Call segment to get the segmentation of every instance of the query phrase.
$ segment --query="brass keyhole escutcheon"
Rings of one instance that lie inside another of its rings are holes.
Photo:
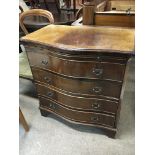
[[[47,92],[47,96],[52,97],[53,96],[53,92]]]
[[[95,102],[95,103],[92,104],[92,108],[97,109],[100,107],[100,104]]]
[[[91,121],[99,121],[99,117],[97,116],[92,116],[91,119]]]
[[[99,76],[103,74],[103,69],[93,68],[93,74],[96,74],[94,75]]]
[[[94,91],[97,95],[98,94],[102,92],[102,87],[94,87],[93,89],[93,93]]]
[[[49,64],[48,63],[48,61],[46,60],[42,60],[42,64],[45,65]]]
[[[47,77],[44,77],[44,80],[48,83],[52,82],[51,81],[51,78]]]

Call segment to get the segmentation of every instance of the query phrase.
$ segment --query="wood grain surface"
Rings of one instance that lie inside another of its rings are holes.
[[[100,112],[109,113],[115,115],[117,111],[117,108],[119,103],[118,101],[114,101],[103,99],[93,98],[77,96],[65,93],[61,91],[50,87],[42,84],[36,83],[35,86],[36,84],[37,91],[39,96],[43,96],[55,101],[64,106],[66,106],[70,108],[75,109],[89,111]]]
[[[30,42],[43,44],[44,45],[56,47],[60,49],[64,49],[77,51],[82,50],[90,50],[88,51],[98,50],[110,52],[133,53],[134,53],[134,29],[121,28],[111,27],[95,27],[85,26],[79,27],[81,26],[75,26],[49,25],[45,27],[22,38],[21,41],[26,42]]]

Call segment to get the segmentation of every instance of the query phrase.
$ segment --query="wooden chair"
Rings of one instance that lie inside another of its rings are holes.
[[[21,10],[20,17],[20,27],[23,31],[25,34],[25,35],[29,33],[29,32],[26,26],[25,27],[24,19],[27,17],[31,16],[35,16],[34,20],[35,19],[42,19],[39,17],[43,17],[47,19],[47,22],[38,22],[41,20],[35,20],[33,23],[31,20],[31,24],[29,23],[26,25],[33,26],[34,29],[33,30],[36,30],[40,28],[49,24],[53,24],[54,23],[54,19],[52,13],[48,12],[50,11],[39,9],[28,9],[26,5],[24,6],[26,7],[19,6],[20,12]],[[19,54],[19,77],[22,78],[27,79],[33,81],[33,77],[32,74],[28,60],[25,50],[24,50],[20,53]],[[19,120],[20,122],[23,126],[26,132],[30,131],[29,130],[29,127],[20,108],[19,109]],[[32,26],[31,29],[32,30]],[[37,18],[38,17],[40,18]]]
[[[33,80],[32,72],[31,71],[27,57],[26,52],[24,51],[20,53],[19,56],[19,77],[22,78],[30,80]],[[23,12],[20,16],[20,26],[22,30],[23,30],[25,34],[28,34],[29,33],[23,22],[24,18],[27,16],[33,16],[31,15],[41,16],[41,15],[49,19],[49,23],[53,23],[54,21],[52,14],[45,10],[37,9],[33,9],[35,10],[29,10],[25,12]],[[36,30],[40,28],[41,27],[36,26],[35,28]]]
[[[46,10],[40,9],[30,9],[23,0],[20,0],[19,4],[20,14],[20,23],[21,29],[25,32],[23,33],[28,34],[28,32],[32,32],[37,30],[43,27],[49,25],[47,24],[52,24],[54,23],[54,19],[52,13]]]
[[[23,30],[25,34],[28,34],[28,30],[26,30],[31,28],[30,32],[31,31],[33,30],[34,31],[50,24],[53,24],[54,23],[54,19],[52,13],[46,10],[40,9],[31,9],[33,10],[28,10],[24,12],[23,11],[20,15],[20,26],[22,30]],[[24,19],[28,17],[31,17],[27,19],[30,19],[26,21],[28,22],[26,24],[24,21]]]
[[[19,106],[19,121],[23,126],[26,132],[30,131],[29,130],[29,127],[22,112]]]
[[[27,10],[20,13],[20,27],[23,31],[25,35],[28,34],[30,29],[28,29],[27,25],[25,27],[24,19],[27,17],[34,17],[34,19],[41,19],[45,18],[47,20],[46,24],[45,22],[38,22],[41,20],[35,20],[33,23],[31,20],[31,24],[29,23],[28,25],[31,26],[31,31],[30,31],[31,33],[33,27],[33,31],[34,31],[49,24],[53,24],[54,23],[54,19],[52,13],[46,10],[40,9],[30,9],[32,10],[27,9]],[[19,77],[22,78],[27,79],[33,81],[33,78],[31,70],[29,64],[27,56],[25,51],[24,51],[19,54]],[[20,9],[21,11],[24,10],[21,6]],[[42,17],[44,18],[41,18]]]

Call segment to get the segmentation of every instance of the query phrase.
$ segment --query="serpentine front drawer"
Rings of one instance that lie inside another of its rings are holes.
[[[53,72],[56,73],[67,76],[79,78],[98,79],[107,79],[117,81],[123,81],[124,74],[126,65],[124,64],[108,62],[107,63],[104,59],[104,62],[96,61],[80,61],[61,58],[54,56],[50,55],[49,56],[47,52],[41,51],[43,52],[29,52],[28,55],[30,63],[31,66],[36,67],[42,68]]]
[[[69,92],[73,94],[86,95],[97,97],[99,96],[104,97],[104,96],[107,97],[119,98],[122,86],[122,83],[118,82],[108,81],[102,80],[98,81],[94,80],[76,79],[72,78],[68,78],[54,74],[53,73],[42,70],[32,67],[32,71],[34,79],[37,82],[42,82],[42,83],[50,85],[59,89],[62,90]]]
[[[61,104],[71,108],[76,109],[88,111],[101,112],[110,113],[114,115],[116,114],[118,105],[118,101],[114,101],[103,99],[93,98],[81,97],[65,93],[55,89],[51,88],[48,87],[48,86],[36,83],[36,85],[37,91],[39,96],[43,96],[48,97],[48,98],[53,100]]]
[[[115,116],[106,114],[101,114],[93,112],[87,112],[79,111],[67,108],[67,107],[62,106],[59,104],[46,98],[40,97],[39,96],[40,100],[40,106],[42,107],[49,108],[51,110],[55,113],[68,119],[79,122],[91,124],[106,125],[106,126],[115,127]]]

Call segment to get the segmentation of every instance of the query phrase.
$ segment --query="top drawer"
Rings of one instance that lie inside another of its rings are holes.
[[[124,74],[125,68],[125,64],[114,63],[108,62],[86,61],[72,60],[61,58],[55,56],[49,55],[49,54],[45,52],[44,53],[38,52],[40,53],[34,52],[30,52],[29,50],[28,55],[29,61],[31,66],[33,66],[45,69],[62,75],[67,76],[78,78],[97,79],[102,79],[118,81],[123,81]]]

